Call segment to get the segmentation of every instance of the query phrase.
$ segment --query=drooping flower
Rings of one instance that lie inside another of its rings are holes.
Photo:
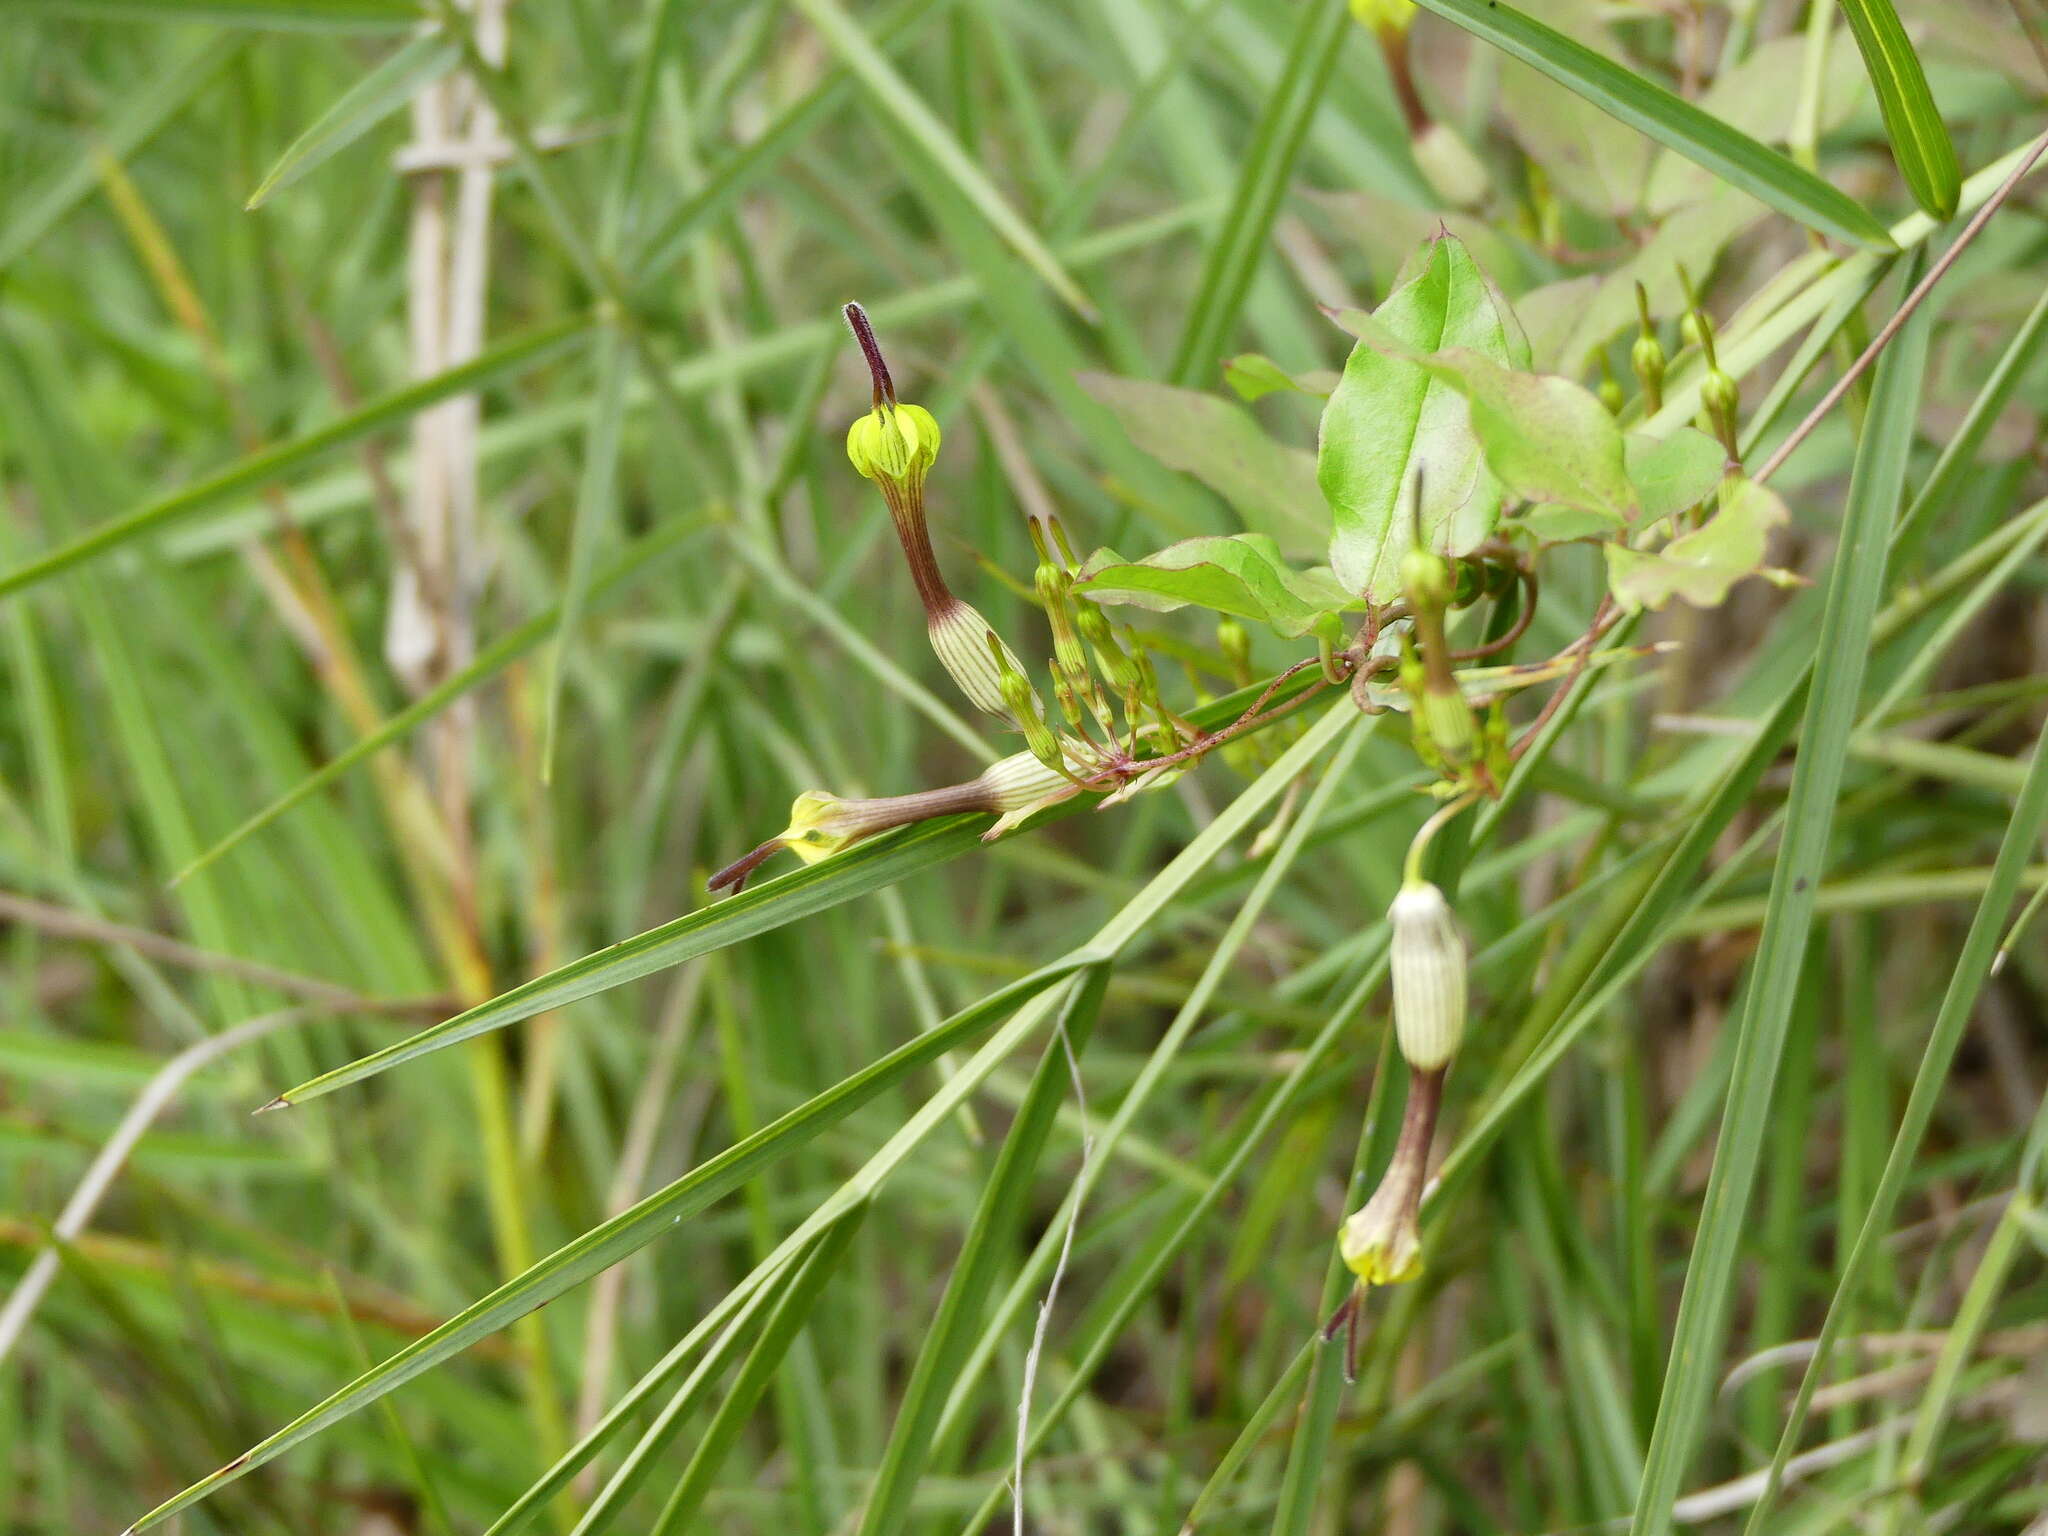
[[[1402,1283],[1419,1275],[1423,1266],[1419,1228],[1419,1208],[1426,1181],[1428,1155],[1441,1100],[1443,1069],[1416,1072],[1412,1080],[1395,1151],[1373,1196],[1344,1222],[1337,1239],[1341,1257],[1364,1286]]]

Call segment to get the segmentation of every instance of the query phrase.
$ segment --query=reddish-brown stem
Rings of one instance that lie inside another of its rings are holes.
[[[1533,621],[1538,595],[1538,587],[1533,571],[1518,569],[1517,574],[1523,589],[1523,604],[1514,626],[1504,636],[1473,649],[1452,653],[1451,661],[1465,661],[1483,658],[1501,652],[1516,643],[1528,629]]]
[[[929,535],[921,483],[897,483],[885,479],[878,482],[890,511],[897,536],[929,623],[939,622],[956,603],[939,567]]]
[[[2001,185],[1981,207],[1845,373],[1790,434],[1752,478],[1758,483],[1765,483],[1830,412],[1875,360],[2048,149],[2048,133],[2038,138]]]
[[[1611,597],[1604,596],[1586,633],[1572,646],[1578,653],[1574,666],[1553,692],[1535,719],[1510,751],[1511,759],[1519,759],[1557,710],[1588,664],[1592,649],[1619,618]]]

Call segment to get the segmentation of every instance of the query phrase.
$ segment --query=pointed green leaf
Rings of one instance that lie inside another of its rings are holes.
[[[1623,437],[1611,414],[1589,390],[1561,376],[1511,370],[1470,349],[1455,348],[1418,361],[1436,378],[1450,384],[1467,398],[1472,422],[1490,469],[1508,491],[1530,501],[1557,503],[1611,517],[1618,527],[1635,513],[1635,496],[1626,470]]]
[[[1672,92],[1537,21],[1500,0],[1416,0],[1420,5],[1547,75],[1611,115],[1651,137],[1806,226],[1856,245],[1887,249],[1893,244],[1885,228],[1854,200],[1783,155],[1728,126]]]
[[[1291,392],[1326,398],[1334,387],[1337,375],[1319,370],[1293,376],[1270,358],[1258,353],[1244,353],[1230,359],[1224,365],[1224,379],[1242,399],[1249,402],[1277,392]]]
[[[1335,615],[1354,603],[1326,571],[1297,572],[1288,567],[1273,540],[1255,533],[1228,537],[1202,537],[1181,541],[1134,563],[1109,550],[1098,551],[1084,566],[1075,591],[1100,603],[1129,603],[1159,611],[1170,611],[1190,604],[1239,617],[1261,620],[1285,637],[1297,638],[1312,631],[1334,640],[1337,630]]]
[[[277,191],[292,184],[363,135],[408,102],[421,89],[450,70],[462,55],[458,45],[435,30],[412,39],[350,88],[291,144],[244,205],[253,211]]]
[[[1646,525],[1697,505],[1715,490],[1726,469],[1726,451],[1717,440],[1693,427],[1680,427],[1663,440],[1643,433],[1630,433],[1625,441],[1626,469],[1639,504],[1641,519]]]
[[[1953,144],[1930,91],[1922,65],[1890,0],[1840,0],[1874,91],[1899,170],[1920,207],[1933,218],[1947,219],[1956,213],[1961,187],[1961,174]]]
[[[1322,417],[1317,477],[1334,519],[1329,560],[1342,587],[1377,601],[1388,601],[1400,593],[1399,562],[1409,540],[1407,488],[1421,467],[1420,535],[1429,546],[1447,555],[1465,554],[1492,533],[1502,504],[1503,490],[1485,464],[1465,401],[1456,390],[1413,362],[1361,340],[1354,348]],[[1506,305],[1458,239],[1445,234],[1430,244],[1414,276],[1395,289],[1370,317],[1379,331],[1410,354],[1433,354],[1449,347],[1466,347],[1503,366],[1526,360],[1525,345]]]

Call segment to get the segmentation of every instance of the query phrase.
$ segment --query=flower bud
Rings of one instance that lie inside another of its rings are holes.
[[[1666,372],[1666,357],[1661,344],[1654,334],[1646,331],[1632,345],[1630,357],[1632,370],[1642,386],[1645,402],[1651,412],[1662,408],[1662,387]]]
[[[1143,680],[1139,668],[1115,638],[1111,624],[1098,605],[1084,601],[1077,608],[1076,621],[1080,634],[1091,646],[1103,676],[1120,695],[1142,690]]]
[[[1444,208],[1471,209],[1484,202],[1492,184],[1485,164],[1450,125],[1436,120],[1411,138],[1411,151],[1427,185]]]
[[[1441,1100],[1443,1073],[1439,1070],[1417,1072],[1412,1080],[1395,1151],[1377,1189],[1365,1205],[1344,1221],[1337,1244],[1344,1262],[1365,1286],[1398,1283],[1417,1277],[1423,1268],[1419,1227],[1419,1210],[1426,1177],[1428,1156]]]
[[[1350,0],[1350,9],[1356,21],[1377,32],[1398,34],[1406,31],[1412,22],[1416,8],[1414,0]]]
[[[1440,556],[1419,545],[1414,545],[1401,557],[1399,572],[1411,606],[1417,609],[1442,607],[1449,602],[1454,590],[1449,563]]]
[[[1022,676],[1021,664],[976,608],[953,597],[928,615],[928,638],[937,657],[969,701],[991,715],[1009,719],[1012,709],[1004,693],[1003,678],[1006,669]]]
[[[1598,365],[1600,377],[1597,391],[1599,399],[1611,415],[1619,416],[1625,402],[1625,397],[1621,386],[1615,376],[1604,351],[1598,354]]]
[[[847,454],[856,469],[866,478],[880,483],[888,481],[919,486],[936,459],[941,435],[935,419],[923,407],[907,403],[893,404],[883,403],[857,419],[847,431]]]
[[[1467,1008],[1467,953],[1450,907],[1437,886],[1424,880],[1403,885],[1388,912],[1392,931],[1390,959],[1393,987],[1393,1015],[1397,1041],[1410,1067],[1424,1071],[1442,1068],[1456,1052],[1463,1038]]]

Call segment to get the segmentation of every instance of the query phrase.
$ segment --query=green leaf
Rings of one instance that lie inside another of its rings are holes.
[[[1602,109],[1807,227],[1857,245],[1888,249],[1893,245],[1888,233],[1861,205],[1787,157],[1726,125],[1678,96],[1498,0],[1417,0],[1418,4],[1547,75]]]
[[[1171,611],[1190,604],[1231,615],[1263,621],[1284,637],[1297,638],[1312,631],[1333,641],[1339,632],[1335,615],[1355,603],[1326,571],[1297,572],[1288,567],[1273,540],[1257,533],[1225,537],[1200,537],[1181,541],[1134,563],[1109,550],[1098,551],[1084,565],[1075,591],[1100,603],[1129,603],[1159,611]]]
[[[415,93],[450,70],[462,55],[458,45],[436,30],[412,39],[350,88],[290,145],[244,205],[253,211],[277,191],[292,184],[362,136],[411,99]]]
[[[1957,212],[1962,177],[1953,144],[1930,91],[1922,65],[1890,0],[1840,0],[1874,91],[1897,164],[1917,203],[1931,217],[1947,220]]]
[[[1725,451],[1716,440],[1692,427],[1681,427],[1664,440],[1642,433],[1630,433],[1623,440],[1625,470],[1634,494],[1637,524],[1644,527],[1698,504],[1718,486],[1726,467]],[[1579,506],[1544,503],[1517,513],[1513,524],[1545,544],[1611,536],[1619,526],[1611,516]]]
[[[1290,545],[1312,548],[1319,539],[1321,522],[1314,460],[1304,451],[1276,442],[1244,408],[1218,396],[1165,384],[1098,373],[1082,373],[1077,381],[1113,414],[1137,447],[1170,468],[1191,474],[1230,504],[1251,531],[1267,534]]]
[[[1726,470],[1726,451],[1717,440],[1694,427],[1680,427],[1663,440],[1644,433],[1630,433],[1625,440],[1626,471],[1636,494],[1641,521],[1646,525],[1694,507],[1714,491]]]
[[[1720,605],[1735,582],[1758,571],[1764,563],[1769,531],[1787,520],[1786,508],[1774,493],[1747,480],[1731,480],[1724,489],[1719,509],[1704,526],[1679,536],[1654,553],[1611,544],[1607,549],[1609,580],[1614,597],[1625,609],[1660,608],[1676,596],[1701,609]]]
[[[1317,477],[1334,519],[1329,560],[1342,587],[1377,601],[1389,601],[1401,592],[1398,565],[1409,539],[1407,487],[1421,467],[1420,536],[1429,546],[1446,555],[1462,555],[1492,534],[1501,508],[1503,491],[1485,464],[1465,401],[1458,392],[1419,365],[1362,340],[1353,350],[1322,417]],[[1378,331],[1411,354],[1433,354],[1449,347],[1466,347],[1503,366],[1526,360],[1525,345],[1507,307],[1460,241],[1446,234],[1428,246],[1419,271],[1389,295],[1370,318]]]
[[[1489,468],[1510,493],[1531,501],[1556,503],[1607,517],[1618,527],[1634,515],[1636,498],[1626,470],[1623,436],[1610,413],[1590,391],[1565,377],[1511,370],[1470,349],[1454,348],[1419,361],[1434,376],[1463,393]]]
[[[1610,217],[1625,217],[1638,209],[1656,146],[1585,99],[1559,89],[1535,69],[1511,63],[1501,71],[1498,105],[1519,143],[1566,199],[1592,212]]]

